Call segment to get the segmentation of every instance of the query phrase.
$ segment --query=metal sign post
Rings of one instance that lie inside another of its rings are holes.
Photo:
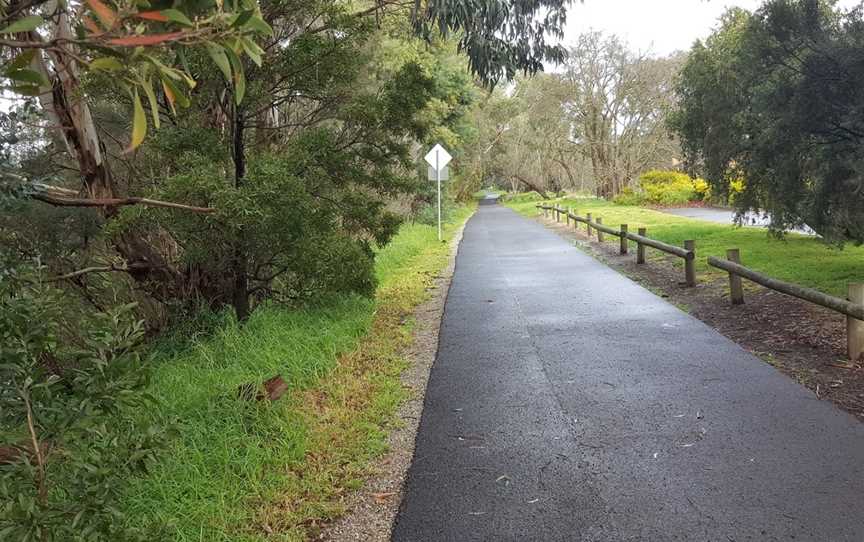
[[[424,158],[427,163],[434,168],[437,187],[437,207],[438,229],[438,237],[439,241],[443,239],[442,232],[441,209],[441,191],[442,171],[453,158],[440,144],[436,144]]]
[[[437,191],[437,214],[438,236],[438,240],[441,241],[442,239],[441,212],[441,171],[438,163],[439,161],[439,155],[437,152],[435,157],[436,163],[435,167],[436,171]]]

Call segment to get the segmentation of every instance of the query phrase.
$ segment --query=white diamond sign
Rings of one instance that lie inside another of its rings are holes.
[[[438,143],[424,156],[425,160],[429,165],[429,178],[437,181],[437,191],[438,239],[442,241],[441,206],[441,182],[450,176],[446,167],[448,163],[452,160],[452,156]]]
[[[433,169],[442,169],[452,160],[452,156],[439,144],[437,144],[425,155],[425,160]]]

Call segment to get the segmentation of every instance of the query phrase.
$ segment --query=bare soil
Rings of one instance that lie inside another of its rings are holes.
[[[688,288],[683,283],[683,268],[679,259],[648,249],[647,264],[636,265],[636,248],[632,242],[629,255],[619,255],[619,238],[607,235],[604,243],[597,242],[595,234],[589,241],[585,226],[579,223],[578,231],[564,222],[557,223],[551,218],[538,217],[537,220],[564,237],[572,240],[583,250],[678,306],[813,391],[818,398],[829,400],[864,421],[864,371],[861,360],[850,361],[846,355],[845,317],[829,310],[745,281],[745,305],[730,305],[727,278],[709,279],[701,277],[696,286]]]

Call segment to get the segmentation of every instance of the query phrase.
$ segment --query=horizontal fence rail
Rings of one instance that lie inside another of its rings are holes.
[[[829,295],[814,289],[775,279],[729,260],[724,260],[710,255],[707,260],[709,265],[747,279],[772,290],[792,296],[860,320],[864,320],[864,305],[853,303],[847,300]]]
[[[729,274],[730,300],[733,305],[744,304],[743,278],[767,288],[823,307],[846,316],[847,330],[847,354],[851,360],[858,360],[864,353],[864,283],[848,283],[848,300],[833,296],[814,289],[776,279],[741,265],[739,249],[728,249],[726,260],[712,256],[706,258],[709,266],[725,271]],[[567,218],[567,225],[571,220],[576,228],[580,223],[586,225],[589,238],[596,233],[598,242],[603,240],[603,233],[620,238],[620,254],[628,255],[627,240],[637,242],[637,264],[645,264],[645,247],[650,247],[685,260],[685,283],[689,286],[695,286],[695,240],[686,240],[683,248],[647,237],[645,228],[638,228],[638,234],[631,233],[627,224],[621,224],[619,230],[603,224],[601,217],[593,217],[591,213],[586,213],[587,217],[581,217],[571,209],[563,209],[559,205],[537,204],[537,208],[548,218],[551,214],[558,223],[563,213]]]
[[[561,215],[565,215],[568,225],[572,221],[575,228],[581,223],[586,225],[588,236],[596,235],[598,241],[602,242],[604,233],[613,236],[620,238],[620,254],[624,255],[628,254],[627,240],[637,242],[637,264],[645,264],[645,246],[650,247],[685,260],[685,285],[694,287],[696,283],[695,268],[695,241],[686,240],[684,248],[672,245],[646,236],[646,228],[639,228],[639,234],[629,232],[628,224],[621,224],[619,229],[603,224],[602,217],[593,217],[591,213],[587,213],[585,217],[580,216],[571,209],[564,209],[558,205],[538,204],[535,206],[544,213],[544,217],[552,217],[556,222],[560,222]]]
[[[695,260],[695,254],[694,250],[689,250],[665,243],[661,241],[649,238],[638,234],[628,233],[627,238],[640,244],[646,245],[661,251],[667,253],[677,256],[686,260]]]
[[[729,272],[730,298],[732,304],[744,304],[744,297],[741,282],[742,277],[764,287],[823,307],[846,316],[847,338],[847,356],[854,361],[858,360],[864,352],[864,283],[851,283],[847,284],[849,300],[829,295],[814,289],[776,279],[741,265],[739,249],[729,249],[726,260],[712,256],[707,259],[709,266]]]

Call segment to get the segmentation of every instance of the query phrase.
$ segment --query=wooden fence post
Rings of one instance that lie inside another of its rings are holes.
[[[578,230],[578,222],[575,217],[579,216],[578,215],[578,211],[573,211],[571,208],[571,212],[573,213],[574,218],[573,222],[574,228],[574,230]]]
[[[592,233],[592,229],[591,225],[592,219],[592,213],[588,212],[586,217],[587,219],[587,224],[586,222],[587,230],[587,235],[590,237]]]
[[[566,224],[569,228],[570,220],[570,214],[572,209],[571,208],[567,208],[565,211]]]
[[[555,208],[556,218],[556,222],[560,222],[560,217],[561,211],[560,204],[556,204]]]
[[[636,264],[645,264],[645,246],[641,243],[637,243],[637,257]],[[643,237],[647,236],[647,230],[644,226],[638,229],[638,235],[643,236]]]
[[[695,260],[695,240],[684,240],[684,249],[693,252],[693,258],[685,259],[685,281],[687,286],[691,287],[696,285]]]
[[[620,224],[620,247],[619,251],[621,255],[628,255],[628,238],[627,240],[628,224]]]
[[[741,277],[732,273],[729,273],[730,293],[730,300],[733,305],[739,305],[744,303],[744,297]],[[728,260],[738,264],[740,264],[740,254],[739,249],[728,249],[726,255]]]
[[[597,240],[602,243],[604,240],[604,235],[602,231],[598,229],[597,232]],[[596,222],[599,226],[603,224],[602,219],[602,217],[597,217]]]
[[[851,361],[856,362],[864,351],[864,322],[847,315],[847,353]],[[864,283],[850,283],[847,285],[848,291],[848,300],[853,303],[860,304],[864,304]]]

